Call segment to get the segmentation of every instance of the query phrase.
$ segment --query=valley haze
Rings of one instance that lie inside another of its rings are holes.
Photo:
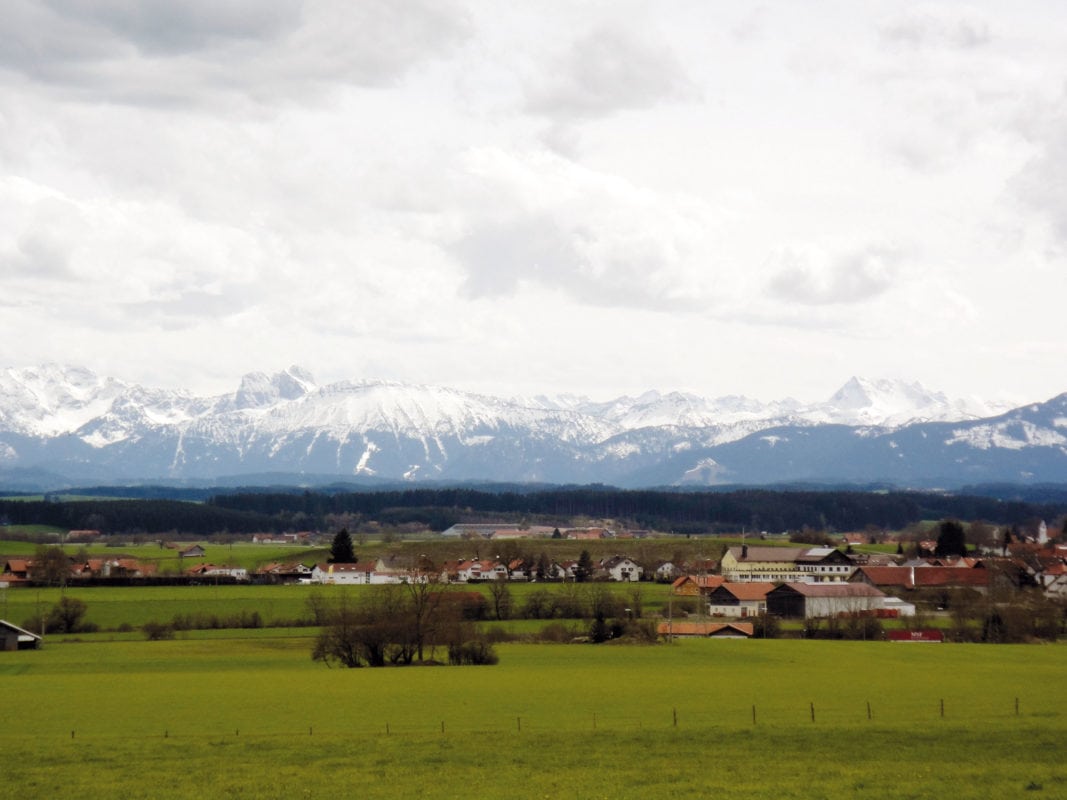
[[[246,475],[285,474],[371,481],[480,481],[611,484],[619,487],[761,485],[789,482],[885,483],[916,488],[952,487],[983,482],[1033,483],[1067,481],[1067,395],[1013,409],[973,400],[954,400],[912,382],[852,378],[824,402],[806,404],[790,399],[764,403],[740,395],[710,399],[691,394],[650,392],[599,402],[580,396],[494,397],[443,387],[374,380],[344,381],[319,385],[309,371],[295,366],[275,374],[247,373],[233,392],[213,396],[145,387],[78,366],[45,365],[0,370],[0,486],[45,489],[86,483],[221,480]]]

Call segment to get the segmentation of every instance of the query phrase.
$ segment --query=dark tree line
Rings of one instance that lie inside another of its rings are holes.
[[[987,497],[911,492],[794,491],[744,490],[733,492],[682,492],[584,487],[529,492],[486,492],[469,489],[416,489],[405,491],[288,494],[282,493],[219,495],[209,500],[209,505],[268,516],[303,514],[314,520],[323,520],[327,514],[356,514],[385,523],[420,522],[437,531],[478,514],[566,518],[582,516],[627,520],[636,527],[688,533],[731,532],[742,529],[771,531],[798,530],[806,526],[819,529],[854,530],[870,525],[895,530],[927,518],[983,519],[998,524],[1020,524],[1033,517],[1053,518],[1067,510],[1067,504],[1039,505],[1018,501],[1006,502]]]
[[[729,492],[684,492],[645,490],[618,490],[594,485],[527,492],[511,491],[494,492],[460,488],[335,493],[306,491],[217,495],[203,503],[164,500],[0,501],[0,523],[50,525],[72,529],[96,529],[108,534],[155,534],[173,531],[203,536],[224,532],[241,533],[328,529],[327,516],[349,514],[387,526],[414,523],[439,531],[463,521],[514,519],[564,520],[578,516],[613,519],[630,526],[682,533],[730,533],[742,530],[779,532],[804,529],[858,530],[870,525],[895,530],[924,519],[980,519],[996,524],[1020,525],[1033,518],[1055,519],[1067,510],[1067,502],[1047,504],[997,500],[989,497],[910,492],[809,491],[742,490]]]
[[[282,519],[275,515],[267,515],[215,505],[164,500],[90,500],[55,502],[31,501],[0,501],[0,520],[11,525],[37,524],[77,530],[92,529],[107,534],[161,533],[171,531],[205,536],[225,531],[236,533],[271,532],[285,530]]]

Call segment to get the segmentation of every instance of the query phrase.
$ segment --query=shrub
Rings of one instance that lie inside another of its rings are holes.
[[[174,626],[166,623],[152,622],[147,622],[142,627],[142,631],[148,641],[155,641],[174,638],[175,632]]]
[[[482,640],[473,640],[450,645],[448,649],[449,664],[454,665],[496,665],[499,660],[494,648],[489,642]]]
[[[561,622],[552,622],[542,627],[536,638],[542,642],[557,643],[569,642],[581,634]]]

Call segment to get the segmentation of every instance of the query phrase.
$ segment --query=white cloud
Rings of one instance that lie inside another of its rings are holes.
[[[200,0],[168,5],[114,0],[11,0],[0,5],[0,307],[0,363],[73,359],[127,376],[179,374],[189,385],[304,362],[322,379],[381,374],[400,379],[609,395],[652,388],[779,396],[829,393],[850,374],[896,374],[957,394],[991,394],[1005,386],[1043,398],[1060,390],[1062,265],[1067,243],[1067,127],[1060,112],[1067,73],[1062,10],[1023,1],[1008,11],[989,5],[840,4],[818,15],[792,2],[746,7],[681,0],[666,7],[639,0],[513,5],[478,0],[387,2]]]
[[[972,10],[930,5],[906,9],[893,18],[885,21],[877,27],[880,40],[887,46],[909,48],[942,47],[969,49],[988,45],[992,39],[990,24],[985,18]]]
[[[573,41],[565,52],[557,58],[545,75],[528,88],[527,106],[532,112],[565,119],[597,117],[628,109],[648,108],[662,102],[685,96],[692,88],[680,64],[666,44],[641,39],[624,30],[613,28],[603,28],[591,32]]]
[[[602,175],[545,152],[513,155],[494,150],[472,152],[466,159],[467,221],[450,250],[466,271],[465,292],[474,297],[514,293],[523,282],[540,283],[567,293],[578,301],[594,305],[696,309],[714,301],[709,276],[715,262],[698,261],[706,240],[719,224],[709,208],[685,198],[664,197],[614,177]]]

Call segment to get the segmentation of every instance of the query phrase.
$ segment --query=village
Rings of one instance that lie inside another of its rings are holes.
[[[35,556],[5,558],[0,576],[1,586],[70,585],[286,584],[316,586],[377,586],[417,584],[500,587],[519,584],[663,584],[670,598],[656,629],[661,637],[746,637],[769,632],[768,620],[798,620],[815,636],[822,620],[832,629],[838,619],[900,620],[899,628],[913,629],[927,617],[974,614],[976,608],[1007,604],[1019,597],[1037,597],[1061,606],[1067,601],[1067,545],[1058,544],[1059,532],[1041,524],[1034,536],[949,556],[935,539],[915,541],[911,554],[879,552],[865,546],[862,534],[843,534],[838,545],[799,546],[787,541],[722,545],[720,558],[643,561],[625,550],[653,535],[646,531],[617,532],[609,528],[516,528],[487,525],[454,526],[438,538],[469,549],[507,552],[511,555],[435,559],[434,541],[421,543],[429,553],[393,552],[350,559],[268,561],[253,568],[213,563],[203,543],[159,543],[177,566],[161,570],[159,561],[118,554],[77,558],[58,548],[39,548]],[[251,544],[308,546],[316,540],[311,534],[256,535],[251,536]],[[583,548],[578,558],[556,559],[537,549],[538,542],[572,542]],[[97,538],[96,531],[71,531],[67,540],[85,543]],[[619,550],[594,560],[585,546]],[[475,616],[490,619],[495,615],[488,605]]]

